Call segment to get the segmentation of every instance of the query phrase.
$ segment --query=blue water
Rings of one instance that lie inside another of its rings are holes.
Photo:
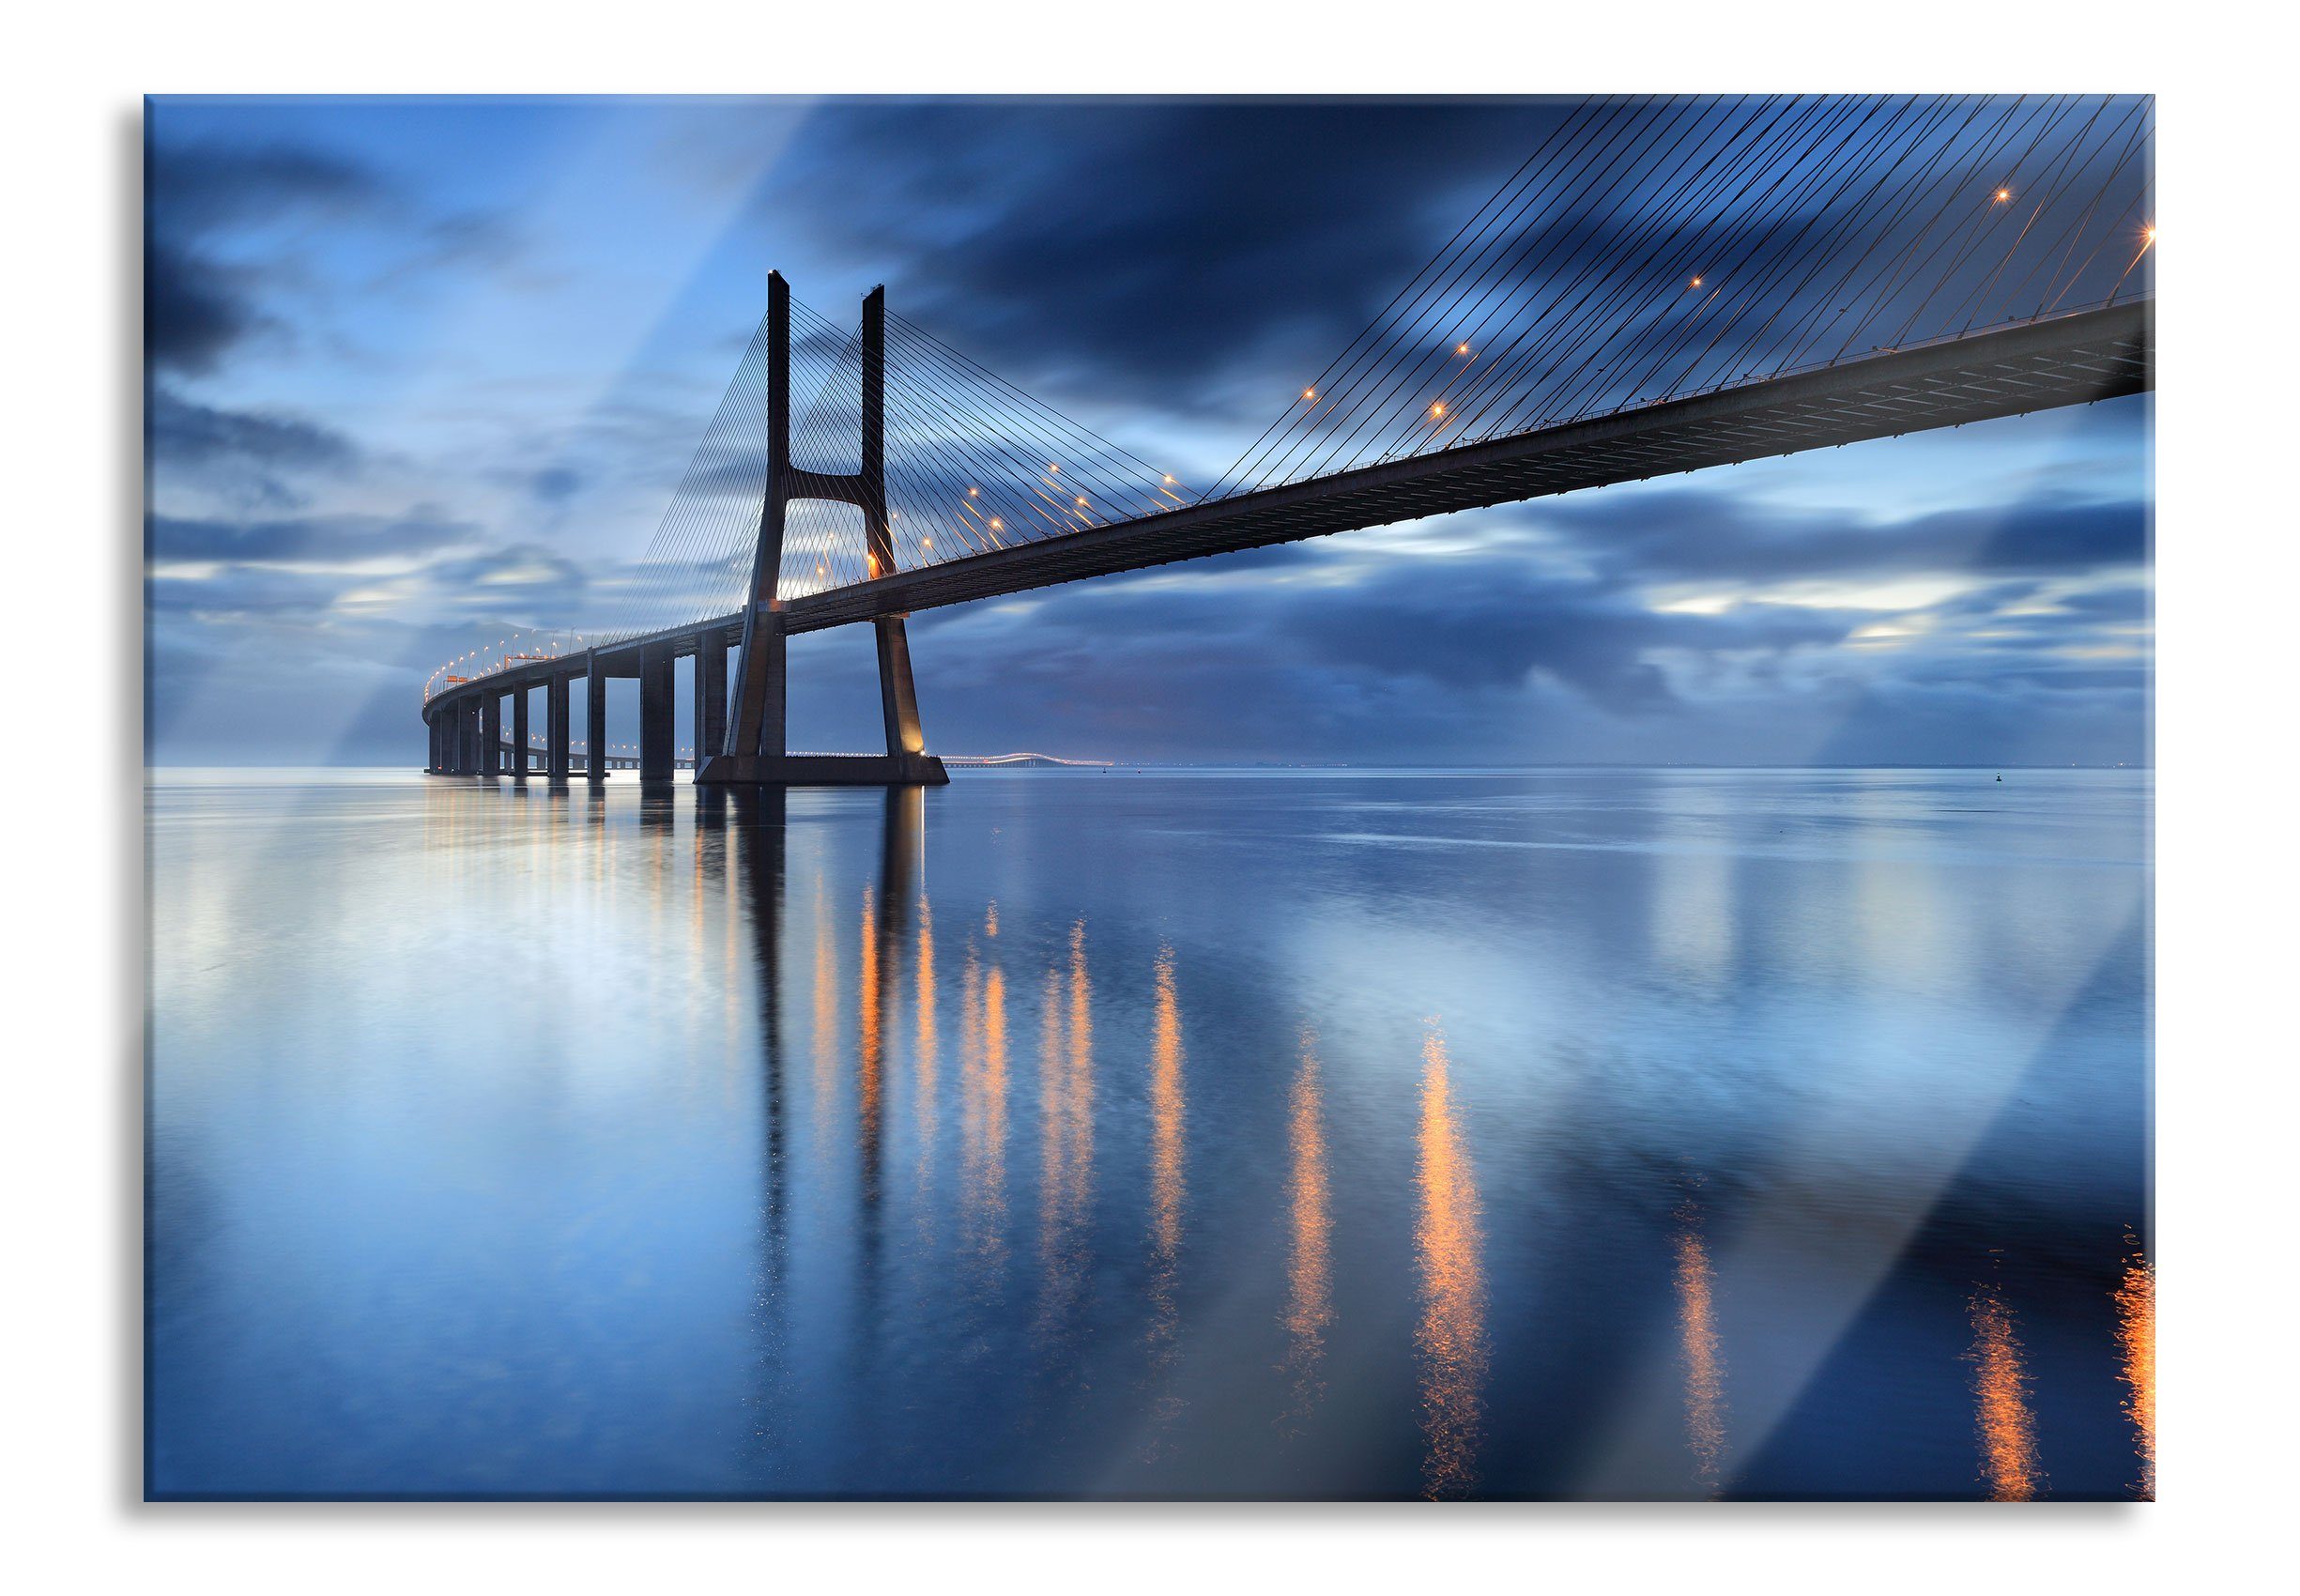
[[[2119,771],[1543,771],[1520,773],[963,773],[934,793],[795,792],[781,804],[471,782],[378,773],[162,773],[149,790],[152,928],[147,1251],[147,1487],[155,1496],[2132,1496],[2153,1481],[2153,1310],[2147,1308],[2151,781]]]

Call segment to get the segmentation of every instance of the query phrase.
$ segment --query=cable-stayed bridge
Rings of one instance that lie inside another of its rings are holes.
[[[625,616],[612,630],[523,636],[439,668],[424,689],[435,772],[498,775],[504,745],[527,749],[529,693],[545,692],[545,775],[567,779],[572,683],[587,683],[587,740],[606,748],[606,681],[640,683],[636,764],[643,781],[667,781],[687,760],[675,745],[676,661],[690,658],[698,782],[938,782],[947,777],[925,746],[904,622],[909,613],[1169,562],[1614,483],[2136,393],[2153,386],[2153,103],[2144,98],[2056,96],[1588,100],[1557,116],[1515,171],[1213,483],[1186,483],[1035,399],[866,297],[854,332],[799,303],[772,273],[767,311],[650,545]],[[785,642],[791,635],[858,622],[876,632],[886,747],[883,756],[811,756],[784,750]],[[585,760],[591,779],[623,760]]]

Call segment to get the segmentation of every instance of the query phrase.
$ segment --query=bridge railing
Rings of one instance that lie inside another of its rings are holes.
[[[509,634],[439,665],[425,681],[422,697],[426,703],[444,691],[532,664],[581,653],[599,639],[591,635],[566,629],[526,629]]]

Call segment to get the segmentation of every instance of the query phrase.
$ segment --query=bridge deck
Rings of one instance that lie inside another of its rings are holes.
[[[786,632],[807,632],[1195,558],[1599,486],[2138,393],[2153,387],[2153,302],[2141,300],[1881,353],[1819,369],[1200,504],[1151,516],[963,558],[789,601],[781,608]],[[741,638],[740,611],[621,640],[597,650],[604,674],[636,675],[639,652],[650,646],[686,655],[712,639],[729,646]],[[504,671],[437,694],[426,711],[468,692],[510,691],[587,669],[579,653]]]
[[[2141,301],[1863,358],[1827,368],[1405,459],[941,563],[791,601],[783,606],[787,630],[801,632],[1185,560],[1721,465],[2129,394],[2152,385],[2153,307]]]

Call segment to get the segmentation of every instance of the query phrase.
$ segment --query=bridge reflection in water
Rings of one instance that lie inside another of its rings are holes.
[[[1817,1156],[1800,1151],[1805,1114],[1753,1119],[1746,1061],[1642,1034],[1609,987],[1596,1033],[1562,995],[1648,936],[1645,920],[1572,919],[1553,944],[1511,942],[1508,965],[1556,1011],[1534,1026],[1470,950],[1515,889],[1480,854],[1471,874],[1357,846],[1365,893],[1335,897],[1334,853],[1268,867],[1267,790],[1184,838],[1135,830],[1176,891],[1044,870],[1105,850],[1113,800],[1099,782],[843,794],[424,785],[400,812],[373,799],[299,814],[299,836],[345,835],[347,878],[404,841],[449,954],[529,960],[559,999],[498,1036],[488,993],[469,991],[385,1067],[225,1067],[196,1091],[163,1072],[162,1122],[263,1128],[238,1092],[302,1102],[259,1166],[305,1195],[262,1221],[299,1237],[273,1274],[160,1269],[155,1430],[181,1456],[194,1391],[263,1418],[267,1397],[221,1373],[250,1345],[298,1391],[304,1358],[260,1321],[284,1303],[366,1418],[353,1459],[398,1455],[374,1433],[433,1435],[450,1407],[490,1442],[406,1476],[445,1491],[525,1487],[748,1495],[1822,1495],[1848,1477],[1947,1496],[2154,1493],[2154,1281],[2139,1239],[2068,1221],[2028,1233],[1928,1189],[1912,1210],[1963,1215],[1918,1234],[1871,1228],[1891,1184],[1833,1152],[1861,1122],[1838,1113]],[[325,947],[293,918],[314,884],[300,878],[270,942],[286,977],[376,1024],[361,962],[305,967]],[[1288,823],[1364,836],[1364,804],[1400,802],[1401,778],[1296,778]],[[335,1316],[298,1279],[345,1303],[433,1291],[431,1267],[458,1312],[407,1322],[423,1356],[397,1386],[390,1318]],[[1831,916],[1876,890],[1862,872],[1819,886],[1805,863],[1796,913],[1855,961],[1869,956]],[[161,972],[233,927],[228,895],[181,919],[163,882]],[[176,1164],[211,1143],[171,1133],[154,1177],[160,1256],[183,1245]],[[1718,884],[1744,962],[1784,932],[1749,897],[1744,862]],[[239,1325],[259,1321],[184,1378],[186,1325]],[[1618,1055],[1562,1062],[1548,1036],[1617,1037]],[[1178,778],[1127,819],[1211,802]],[[2094,967],[2106,898],[2070,906]],[[392,1245],[348,1242],[325,1227],[351,1212]],[[1426,784],[1429,813],[1460,814],[1459,778]],[[560,928],[547,946],[504,935],[513,914]],[[1648,867],[1610,848],[1566,863],[1615,872]],[[425,1128],[397,1163],[404,1093]],[[1206,899],[1209,864],[1251,890]],[[216,1301],[242,1278],[279,1281],[259,1297]],[[1484,817],[1516,778],[1480,778]],[[1737,1155],[1706,1133],[1721,1118],[1747,1146]],[[1840,1316],[1824,1275],[1859,1295]],[[1674,854],[1648,884],[1677,890]]]
[[[805,1106],[818,1185],[845,1159],[852,1215],[830,1226],[851,1254],[855,1286],[843,1375],[865,1384],[842,1403],[887,1422],[878,1388],[921,1373],[885,1367],[887,1315],[952,1313],[970,1325],[952,1376],[1005,1390],[1016,1432],[1098,1453],[1097,1424],[1138,1440],[1087,1488],[1190,1492],[1183,1466],[1207,1461],[1179,1437],[1188,1420],[1183,1260],[1190,1174],[1183,982],[1173,946],[1157,944],[1144,970],[1107,972],[1127,993],[1096,992],[1087,921],[1002,931],[995,899],[942,909],[965,926],[957,999],[955,1104],[944,1097],[935,899],[927,883],[924,790],[899,787],[884,793],[876,867],[841,911],[838,865],[819,848],[801,872],[808,974],[810,1088]],[[1448,1040],[1433,1021],[1424,1033],[1413,1105],[1412,1257],[1400,1260],[1416,1306],[1410,1335],[1420,1494],[1441,1498],[1481,1495],[1494,1462],[1489,1388],[1509,1327],[1493,1324],[1475,1113],[1457,1089]],[[817,1404],[788,1366],[790,1316],[820,1308],[793,1297],[790,1098],[783,996],[792,818],[780,789],[698,789],[691,798],[695,934],[707,902],[729,902],[728,959],[745,946],[758,999],[763,1166],[758,1327],[767,1375],[758,1397],[761,1435],[773,1435],[776,1403]],[[1283,1182],[1269,1220],[1281,1295],[1266,1424],[1279,1466],[1320,1428],[1338,1308],[1336,1218],[1324,1079],[1313,1033],[1304,1029],[1283,1103]],[[1649,1261],[1673,1282],[1686,1496],[1732,1495],[1727,1323],[1701,1181],[1693,1180]],[[2048,1495],[2017,1308],[1994,1279],[1970,1294],[1968,1363],[1979,1492],[2000,1501]],[[2115,1290],[2117,1360],[2138,1469],[2132,1494],[2154,1496],[2154,1280],[2137,1251]],[[1139,1161],[1098,1188],[1096,1003],[1147,1004],[1147,1044],[1131,1082],[1111,1082],[1137,1131]],[[853,1477],[821,1484],[866,1491],[887,1458],[882,1436],[850,1450]],[[1112,1328],[1136,1314],[1138,1373],[1112,1381]],[[657,794],[643,801],[639,822],[663,839],[687,806]],[[897,1245],[899,1301],[886,1297],[890,1194],[910,1209]],[[1028,1196],[1019,1212],[1014,1114],[1030,1113]],[[907,1137],[908,1181],[893,1195],[885,1180],[890,1131]],[[1147,1249],[1131,1264],[1112,1203],[1134,1206]],[[937,1160],[945,1115],[955,1115],[959,1155],[955,1189]],[[1016,1057],[1017,1029],[1035,1032],[1035,1048]],[[1025,994],[1035,1016],[1011,1012]]]

